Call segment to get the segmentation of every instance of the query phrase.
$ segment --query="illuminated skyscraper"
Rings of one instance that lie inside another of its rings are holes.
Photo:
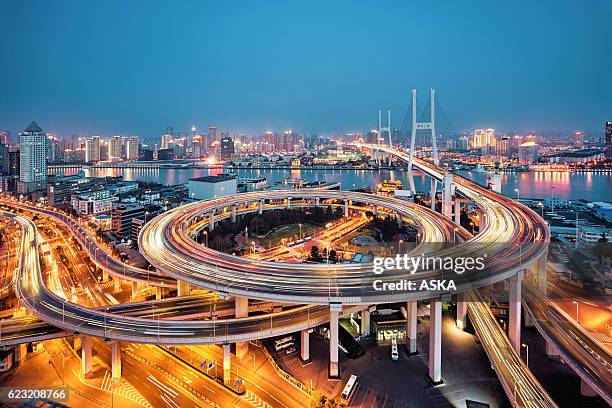
[[[18,190],[22,193],[28,193],[39,189],[46,188],[47,174],[47,136],[39,126],[33,121],[24,131],[20,133],[20,169]]]
[[[87,163],[96,162],[100,160],[100,136],[93,136],[86,139],[85,144],[85,160]]]
[[[612,161],[612,121],[608,121],[606,124],[605,131],[605,156],[607,161],[610,162]]]

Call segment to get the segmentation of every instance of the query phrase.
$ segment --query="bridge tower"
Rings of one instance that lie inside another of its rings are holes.
[[[382,112],[380,109],[378,112],[378,134],[377,139],[378,137],[377,143],[380,147],[382,141],[384,144],[384,139],[381,132],[387,131],[388,135],[389,147],[393,146],[392,145],[391,121],[391,111],[389,110],[386,112],[388,113],[387,124],[384,128],[382,125]],[[381,161],[380,158],[381,153],[378,149],[376,152],[376,160],[379,165]],[[389,157],[389,162],[391,160]]]
[[[417,190],[415,190],[413,171],[414,152],[416,139],[416,134],[417,130],[427,130],[431,131],[434,164],[439,166],[439,159],[436,139],[435,124],[435,88],[430,90],[430,122],[417,122],[417,93],[416,89],[411,89],[412,99],[412,130],[411,134],[408,172],[410,187],[413,193]],[[431,208],[435,210],[435,196],[437,188],[437,181],[434,179],[431,180]]]

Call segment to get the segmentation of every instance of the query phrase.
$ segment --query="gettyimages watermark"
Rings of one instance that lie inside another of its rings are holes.
[[[425,255],[415,256],[404,254],[398,254],[393,257],[374,257],[372,270],[373,274],[381,277],[372,281],[372,286],[375,291],[451,291],[456,290],[457,286],[453,278],[443,279],[438,277],[426,278],[419,280],[413,280],[391,276],[386,278],[382,276],[387,271],[393,271],[395,275],[399,272],[401,276],[430,272],[438,272],[443,276],[451,274],[462,275],[466,273],[484,271],[486,255],[474,257],[470,256],[458,256],[454,257],[448,256],[429,256]]]

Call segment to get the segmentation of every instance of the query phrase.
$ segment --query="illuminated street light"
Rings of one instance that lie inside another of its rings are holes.
[[[526,349],[526,364],[529,369],[529,346],[526,344],[522,343],[521,346],[522,347]]]

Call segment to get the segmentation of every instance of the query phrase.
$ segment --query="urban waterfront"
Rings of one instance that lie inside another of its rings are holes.
[[[510,172],[501,174],[503,194],[516,198],[518,188],[521,198],[545,199],[553,196],[562,199],[598,201],[612,201],[612,174],[608,173],[582,172],[584,173],[542,171],[544,172]],[[325,181],[329,183],[341,182],[343,189],[359,188],[365,186],[373,186],[385,180],[401,180],[404,186],[408,186],[408,171],[382,170],[378,171],[366,170],[286,170],[282,169],[270,170],[241,169],[232,171],[239,177],[266,177],[270,186],[287,178],[303,178],[307,181]],[[213,175],[231,171],[227,169],[219,168],[215,169],[85,169],[85,175],[89,177],[123,176],[126,181],[139,181],[154,182],[170,185],[185,183],[191,178]],[[460,175],[486,186],[489,173],[461,171]],[[429,182],[426,176],[415,177],[416,188],[424,192],[423,181]]]

